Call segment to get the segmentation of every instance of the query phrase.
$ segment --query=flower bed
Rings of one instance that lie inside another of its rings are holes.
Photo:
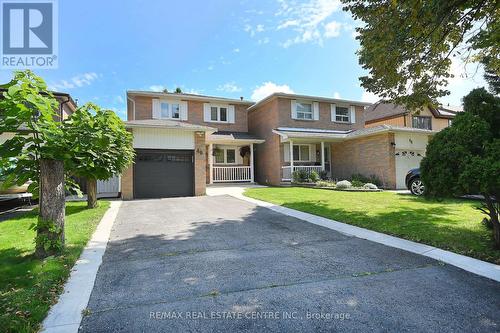
[[[344,180],[337,183],[330,181],[306,182],[292,182],[293,186],[310,188],[332,190],[336,191],[359,192],[382,192],[383,190],[378,188],[376,185],[370,183],[362,184],[362,186],[354,186],[348,181]]]

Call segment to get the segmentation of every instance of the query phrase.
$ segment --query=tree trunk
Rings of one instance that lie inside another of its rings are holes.
[[[487,194],[483,194],[485,198],[486,205],[488,209],[489,213],[490,220],[493,227],[493,236],[496,249],[500,249],[500,228],[499,213],[498,209],[499,205],[498,202],[496,202],[494,198]]]
[[[90,208],[96,208],[97,206],[97,180],[94,178],[87,178],[87,207]]]
[[[39,217],[37,227],[37,234],[35,256],[42,258],[59,253],[63,249],[65,239],[64,232],[65,206],[64,166],[62,161],[46,159],[40,159],[40,196]]]

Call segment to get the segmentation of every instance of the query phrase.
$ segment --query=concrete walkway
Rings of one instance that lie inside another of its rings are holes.
[[[201,197],[124,202],[117,216],[80,331],[85,332],[119,332],[254,331],[310,332],[317,331],[386,331],[494,332],[500,330],[500,283],[464,271],[426,257],[343,234],[228,196]]]

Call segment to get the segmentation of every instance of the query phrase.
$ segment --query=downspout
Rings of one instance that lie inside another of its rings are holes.
[[[60,121],[62,122],[64,120],[63,117],[63,106],[70,101],[70,100],[69,96],[66,101],[64,101],[59,104],[60,106]]]
[[[135,100],[134,100],[131,98],[127,96],[127,100],[131,101],[133,106],[133,120],[136,120],[135,111]]]

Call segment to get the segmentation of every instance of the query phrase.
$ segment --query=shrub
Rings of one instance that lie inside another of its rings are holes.
[[[364,183],[364,182],[357,180],[352,180],[351,185],[352,183],[352,186],[357,188],[362,187],[363,187]]]
[[[373,174],[369,176],[368,177],[361,174],[354,174],[351,176],[351,180],[352,182],[357,181],[364,183],[371,183],[377,185],[377,187],[381,187],[382,186],[382,182],[379,177]]]
[[[337,182],[336,187],[339,189],[344,189],[351,188],[352,186],[351,182],[350,182],[347,180],[343,180],[339,182]]]
[[[366,183],[363,187],[366,189],[378,189],[377,185],[376,185],[372,183]]]
[[[309,177],[308,177],[310,181],[315,183],[316,182],[320,180],[320,178],[319,174],[315,171],[314,170],[309,173]]]
[[[327,171],[323,170],[322,169],[319,173],[319,176],[321,180],[327,180],[328,178]]]
[[[307,182],[308,180],[308,173],[304,170],[297,170],[292,173],[292,176],[293,182],[299,183],[302,182]]]

